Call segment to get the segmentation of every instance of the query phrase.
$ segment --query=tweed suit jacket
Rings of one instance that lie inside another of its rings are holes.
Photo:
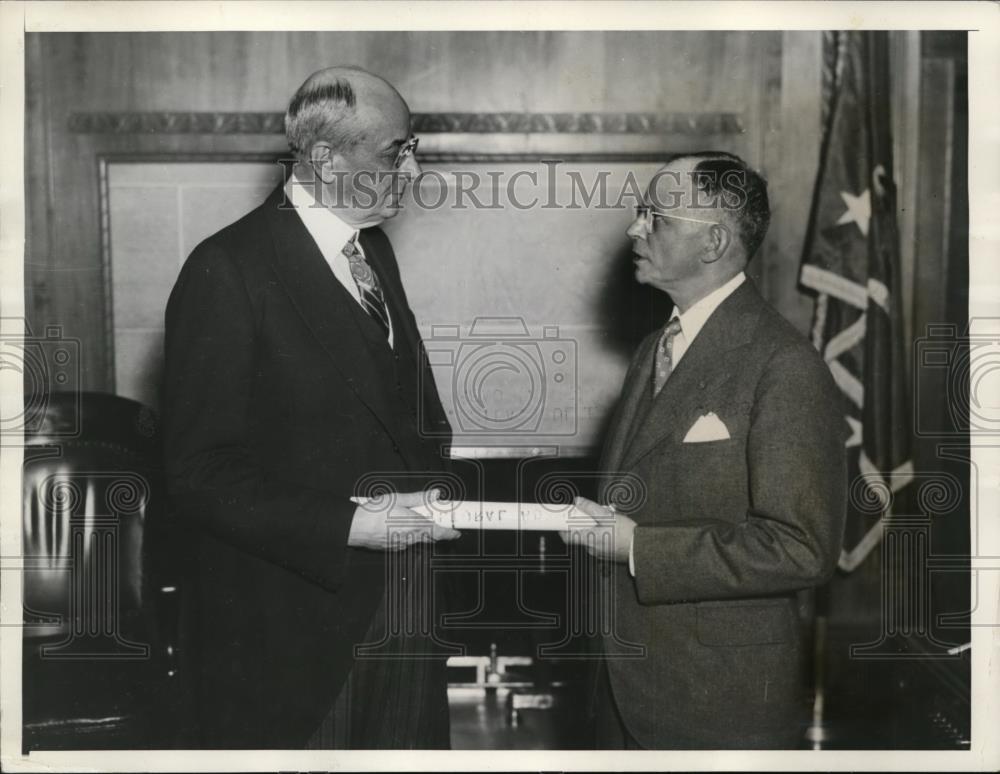
[[[628,508],[637,525],[634,535],[634,579],[623,563],[612,567],[614,634],[604,639],[613,694],[626,728],[643,746],[653,748],[745,748],[794,746],[803,698],[797,592],[823,583],[833,573],[840,550],[846,508],[845,425],[840,397],[828,369],[813,347],[764,300],[748,280],[717,307],[655,398],[650,390],[656,331],[642,342],[629,368],[601,462],[606,475],[603,499],[639,481],[640,494]],[[686,444],[683,439],[698,418],[713,411],[728,429],[729,439]]]

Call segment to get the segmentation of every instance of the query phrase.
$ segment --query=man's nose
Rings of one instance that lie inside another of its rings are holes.
[[[632,222],[626,231],[626,233],[629,238],[646,238],[645,221],[643,218],[636,217]]]
[[[406,171],[415,177],[422,172],[421,166],[417,160],[415,153],[411,155],[407,156],[400,168],[401,171]]]

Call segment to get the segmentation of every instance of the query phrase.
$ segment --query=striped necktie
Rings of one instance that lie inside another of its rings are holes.
[[[665,383],[669,377],[673,367],[672,354],[674,338],[681,332],[681,324],[679,318],[674,317],[668,322],[657,344],[655,355],[653,374],[653,396],[656,397],[662,389]]]
[[[377,276],[368,262],[358,248],[356,242],[357,234],[347,242],[342,251],[344,255],[348,258],[351,272],[359,291],[361,304],[365,310],[381,328],[384,334],[388,338],[390,330],[388,312]]]

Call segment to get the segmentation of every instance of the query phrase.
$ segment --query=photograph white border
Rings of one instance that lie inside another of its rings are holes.
[[[317,30],[446,30],[543,29],[547,30],[834,29],[969,30],[970,316],[1000,318],[1000,275],[995,268],[1000,224],[994,214],[1000,210],[1000,118],[996,111],[996,87],[1000,80],[1000,14],[994,2],[530,2],[173,2],[4,2],[0,7],[0,148],[0,319],[24,319],[24,33],[48,31]],[[449,751],[445,752],[295,751],[167,751],[37,752],[21,756],[21,678],[20,485],[21,449],[0,447],[0,707],[1,764],[4,771],[127,771],[406,770],[415,768],[441,770],[696,770],[995,770],[1000,768],[1000,711],[1000,681],[995,667],[1000,663],[1000,631],[975,622],[1000,619],[1000,572],[987,570],[1000,566],[1000,519],[984,519],[977,527],[990,556],[974,558],[981,604],[972,617],[972,748],[968,751],[816,751],[753,752]],[[973,462],[981,473],[980,517],[1000,513],[1000,448],[973,440]],[[19,372],[0,368],[0,409],[5,417],[19,414],[23,391]]]

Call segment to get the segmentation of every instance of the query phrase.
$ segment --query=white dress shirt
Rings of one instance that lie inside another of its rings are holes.
[[[744,283],[746,273],[741,272],[726,283],[699,300],[683,313],[679,313],[676,306],[670,319],[680,319],[681,331],[674,337],[671,355],[672,369],[676,367],[710,317],[722,302]],[[634,559],[634,534],[629,548],[628,563],[629,571],[633,578],[635,574]]]
[[[286,195],[322,254],[336,278],[362,308],[360,292],[351,272],[349,258],[342,252],[345,245],[353,238],[359,252],[364,256],[364,251],[357,237],[359,230],[342,220],[335,211],[318,203],[309,185],[301,183],[293,174],[285,185]],[[389,346],[393,346],[394,338],[392,320],[386,309],[389,326],[388,340]]]

